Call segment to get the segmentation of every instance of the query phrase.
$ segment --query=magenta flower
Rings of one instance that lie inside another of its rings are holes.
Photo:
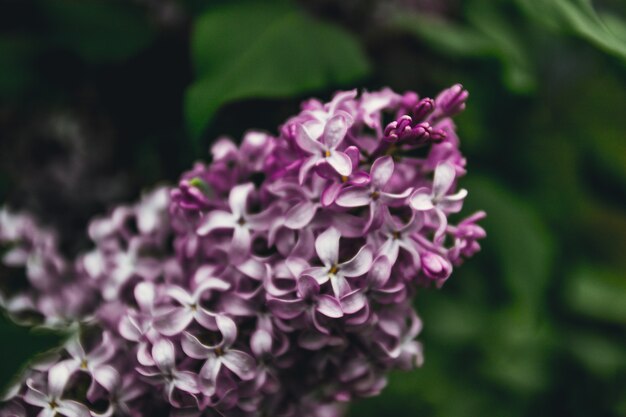
[[[223,315],[216,315],[215,320],[221,337],[221,341],[214,345],[204,345],[198,338],[187,332],[183,333],[182,346],[183,351],[192,358],[206,361],[200,370],[199,375],[202,379],[211,383],[209,387],[209,395],[213,394],[217,388],[219,375],[222,367],[227,369],[236,375],[242,380],[247,381],[253,379],[256,373],[256,362],[250,355],[240,350],[233,349],[232,346],[237,338],[237,326],[233,320]]]
[[[349,176],[352,171],[352,162],[349,156],[345,153],[336,149],[343,140],[352,121],[343,114],[339,114],[328,120],[320,137],[316,137],[314,133],[310,133],[302,123],[297,126],[296,142],[302,150],[312,155],[303,161],[299,174],[299,183],[303,184],[307,174],[312,167],[321,162],[327,162],[340,176]]]
[[[436,233],[437,238],[442,237],[447,224],[447,214],[460,211],[464,199],[467,195],[467,191],[463,189],[452,195],[447,195],[454,182],[456,176],[454,167],[451,164],[445,163],[437,166],[431,191],[424,187],[415,190],[410,197],[410,204],[413,209],[428,214],[434,213],[439,224]]]
[[[196,374],[189,371],[181,371],[176,368],[175,359],[175,347],[171,341],[165,339],[161,339],[156,342],[152,348],[152,356],[154,359],[157,370],[138,368],[136,370],[150,382],[162,385],[165,395],[172,404],[179,407],[185,404],[185,400],[190,398],[197,403],[196,395],[200,392],[198,388]]]
[[[320,285],[330,281],[333,292],[336,297],[341,297],[350,291],[350,286],[346,278],[354,278],[365,274],[369,269],[371,265],[373,256],[371,249],[366,246],[361,247],[354,257],[344,262],[339,263],[339,242],[341,235],[338,229],[331,227],[319,235],[315,242],[315,250],[323,266],[310,268],[303,271],[303,275],[309,275],[315,278]]]
[[[247,256],[250,250],[251,240],[251,235],[253,231],[266,231],[269,227],[269,222],[276,212],[276,208],[272,207],[261,213],[253,214],[248,213],[247,208],[248,197],[254,188],[253,184],[249,183],[235,186],[230,192],[228,201],[231,212],[216,210],[210,212],[202,221],[197,230],[198,235],[205,236],[217,229],[233,229],[233,236],[231,244],[231,256],[239,260],[244,260]]]
[[[321,324],[318,315],[320,315],[330,318],[339,318],[343,316],[342,308],[340,303],[335,297],[325,294],[320,294],[320,285],[312,276],[304,275],[298,279],[297,292],[298,298],[294,299],[269,299],[268,304],[271,311],[278,317],[282,319],[289,320],[294,319],[306,313],[317,330],[328,335],[330,331]]]
[[[90,410],[84,405],[76,401],[63,399],[62,396],[72,371],[64,363],[59,363],[51,368],[48,372],[47,385],[45,388],[39,386],[32,380],[27,381],[28,389],[23,398],[26,403],[42,409],[37,417],[52,417],[59,415],[70,417],[91,417]]]
[[[373,163],[370,172],[370,180],[369,187],[359,186],[358,185],[345,188],[338,196],[335,201],[337,205],[348,208],[369,205],[370,209],[370,213],[367,228],[378,227],[382,221],[382,217],[384,212],[383,208],[387,206],[392,206],[400,204],[408,197],[412,190],[409,188],[400,194],[389,193],[384,191],[392,176],[394,171],[394,164],[393,160],[389,155],[378,159]]]
[[[205,293],[213,291],[224,291],[230,288],[230,284],[218,278],[210,277],[203,283],[191,294],[181,287],[175,286],[170,286],[164,289],[164,295],[175,301],[180,305],[171,307],[164,307],[158,310],[155,314],[153,325],[158,332],[166,336],[172,336],[180,333],[194,320],[207,328],[211,328],[214,320],[211,313],[201,306],[201,299]]]
[[[380,393],[391,370],[416,368],[423,362],[422,347],[416,339],[422,328],[411,298],[421,286],[442,287],[457,266],[478,251],[486,232],[477,224],[485,215],[480,211],[454,225],[447,216],[460,210],[467,192],[456,187],[467,166],[450,116],[464,109],[468,93],[457,84],[434,99],[408,92],[400,95],[388,89],[358,95],[356,90],[337,93],[328,104],[312,99],[305,102],[300,113],[286,121],[275,134],[248,131],[238,146],[232,139],[220,138],[211,146],[212,162],[198,163],[182,175],[176,188],[162,187],[141,197],[139,202],[114,208],[108,215],[92,220],[87,232],[94,246],[72,260],[61,255],[54,234],[39,227],[32,217],[0,209],[0,268],[16,272],[16,284],[0,288],[0,305],[16,322],[36,315],[46,327],[71,328],[73,337],[47,360],[31,364],[0,406],[0,414],[110,417],[114,415],[235,416],[317,417],[342,415],[340,403]]]

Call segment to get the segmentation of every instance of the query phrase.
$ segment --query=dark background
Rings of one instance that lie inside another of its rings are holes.
[[[71,256],[88,245],[84,230],[89,219],[161,182],[171,183],[197,159],[207,159],[210,141],[222,134],[238,138],[250,127],[274,131],[309,95],[327,99],[339,88],[414,90],[427,97],[458,81],[471,91],[467,111],[456,119],[469,172],[461,184],[470,191],[465,213],[482,208],[488,213],[483,251],[457,271],[442,290],[424,290],[415,301],[424,322],[425,365],[415,372],[392,374],[388,388],[378,398],[359,401],[351,407],[351,416],[626,416],[626,45],[626,4],[620,0],[430,0],[182,1],[171,0],[0,0],[0,200],[12,208],[34,211],[43,223],[60,231],[64,251]],[[6,381],[34,354],[53,347],[61,336],[17,327],[3,317],[0,329],[0,380]]]

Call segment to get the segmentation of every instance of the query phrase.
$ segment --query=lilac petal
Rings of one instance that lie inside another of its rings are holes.
[[[149,350],[147,343],[144,342],[139,344],[137,352],[137,358],[138,362],[142,365],[151,367],[156,365]]]
[[[102,335],[102,340],[99,346],[87,355],[90,364],[96,366],[104,363],[108,361],[115,353],[116,349],[116,345],[111,336],[109,332],[105,331]]]
[[[117,329],[120,334],[124,339],[129,340],[133,342],[138,342],[143,334],[139,325],[132,317],[128,316],[121,317],[121,319]]]
[[[337,173],[343,176],[349,176],[352,171],[352,163],[349,157],[345,153],[338,151],[332,150],[334,151],[330,151],[330,156],[326,157],[325,160],[328,164],[334,168]]]
[[[431,196],[423,192],[422,188],[415,191],[410,197],[409,202],[411,207],[415,210],[421,211],[425,211],[432,210],[434,207]]]
[[[450,188],[455,178],[456,174],[454,166],[450,163],[445,162],[438,165],[435,170],[433,184],[433,194],[436,198],[440,198],[444,196]]]
[[[201,221],[196,231],[198,235],[202,236],[206,236],[214,230],[219,229],[230,229],[235,227],[238,219],[231,213],[224,211],[219,210],[215,210],[207,214]]]
[[[370,286],[374,288],[382,288],[386,284],[389,279],[391,273],[391,269],[392,265],[389,259],[386,256],[382,255],[375,259],[367,276],[368,281]]]
[[[172,307],[172,308],[158,313],[153,320],[153,326],[158,332],[166,336],[173,336],[181,332],[190,324],[193,319],[193,312],[191,309],[180,307]]]
[[[213,352],[216,346],[211,347],[203,344],[199,339],[187,332],[184,332],[181,341],[181,346],[185,354],[192,358],[201,360],[206,359],[213,354]]]
[[[65,346],[65,350],[69,353],[71,357],[80,361],[81,360],[86,357],[86,353],[80,343],[78,337],[72,337]]]
[[[273,205],[259,213],[247,215],[245,219],[247,225],[252,229],[256,231],[267,231],[275,221],[277,217],[278,217],[282,214],[282,210],[276,205]]]
[[[412,188],[407,188],[404,192],[397,194],[381,192],[379,201],[384,204],[391,206],[397,206],[401,204],[412,194],[413,190]]]
[[[217,326],[222,335],[223,339],[221,345],[224,347],[228,347],[233,344],[237,337],[237,327],[234,321],[230,318],[224,315],[216,315],[216,320]]]
[[[326,146],[330,149],[335,149],[339,143],[341,143],[346,135],[348,128],[348,123],[346,119],[343,115],[337,115],[328,120],[324,128],[324,131],[322,135],[322,140]]]
[[[321,154],[320,156],[315,155],[306,159],[302,164],[300,168],[299,175],[299,184],[303,184],[305,180],[305,178],[308,173],[313,167],[321,158]]]
[[[229,194],[229,206],[234,217],[236,221],[240,218],[243,217],[246,212],[246,208],[248,196],[254,189],[254,185],[251,183],[247,183],[245,184],[241,184],[233,187]]]
[[[320,313],[328,317],[333,318],[339,318],[343,316],[342,308],[340,302],[335,298],[329,295],[320,295],[317,300],[317,306],[316,310]]]
[[[251,349],[255,356],[260,357],[270,353],[272,348],[272,337],[268,331],[262,329],[258,329],[252,334],[250,344]]]
[[[341,274],[347,277],[356,277],[365,274],[369,269],[372,263],[373,258],[373,254],[371,249],[367,245],[362,247],[356,255],[351,259],[339,265],[339,270]]]
[[[388,238],[379,249],[379,253],[383,254],[389,259],[390,263],[395,264],[399,253],[399,240],[392,237]]]
[[[48,393],[50,397],[55,398],[60,398],[71,375],[72,371],[64,362],[62,362],[55,365],[49,370],[48,375]]]
[[[37,417],[56,417],[57,415],[57,411],[49,408],[43,408],[37,415]]]
[[[298,235],[298,239],[296,244],[293,249],[289,255],[290,257],[303,258],[308,259],[314,256],[315,251],[314,244],[315,241],[313,232],[310,228],[306,228],[299,231]]]
[[[419,268],[421,263],[420,255],[413,240],[409,238],[406,238],[398,241],[398,246],[407,251],[411,256],[412,261],[415,268]]]
[[[394,171],[394,164],[393,160],[391,156],[383,156],[385,157],[378,158],[372,165],[370,172],[371,180],[373,187],[381,191],[389,181]]]
[[[285,215],[285,226],[291,229],[300,229],[310,223],[314,216],[317,210],[317,204],[313,203],[310,201],[304,201],[290,208]]]
[[[342,207],[358,207],[368,205],[371,201],[370,190],[367,188],[359,186],[352,186],[346,188],[339,194],[335,200],[336,204]]]
[[[258,281],[263,281],[269,274],[269,265],[268,265],[253,258],[249,258],[243,262],[236,265],[236,269],[243,274],[249,277]]]
[[[359,311],[364,308],[367,303],[367,299],[361,290],[357,290],[349,293],[343,296],[340,301],[341,308],[345,314],[353,314]]]
[[[155,342],[152,348],[152,356],[157,366],[161,371],[165,372],[169,372],[174,369],[175,361],[175,350],[174,346],[172,342],[166,339],[160,339]]]
[[[192,300],[192,304],[197,304],[200,299],[205,292],[214,290],[223,291],[230,290],[231,284],[219,278],[211,276],[204,278],[203,282],[196,288],[191,298]]]
[[[308,299],[314,297],[320,293],[320,286],[316,280],[316,279],[312,277],[307,275],[303,275],[298,279],[297,286],[298,292],[301,298]]]
[[[104,388],[110,393],[114,391],[116,387],[118,387],[120,383],[120,376],[116,369],[108,365],[95,368],[92,373],[93,378]]]
[[[238,263],[246,259],[249,253],[251,244],[251,235],[249,230],[245,227],[237,226],[239,227],[235,227],[233,237],[231,244],[231,250],[230,255],[231,259],[238,261]]]
[[[296,134],[295,138],[296,142],[301,149],[309,153],[313,154],[318,153],[322,153],[324,148],[322,144],[312,138],[307,129],[304,125],[298,124],[296,127]]]
[[[244,352],[237,350],[229,350],[220,358],[224,366],[234,373],[243,380],[250,380],[254,378],[256,374],[256,361],[251,356]]]
[[[327,207],[334,203],[337,197],[342,189],[343,185],[342,183],[335,182],[327,186],[322,193],[320,201],[323,207]]]
[[[26,392],[23,397],[24,401],[29,404],[40,407],[47,407],[49,403],[49,397],[43,393],[39,390],[34,387],[32,380],[27,380],[27,385],[29,389]]]
[[[120,320],[117,330],[124,339],[129,340],[133,342],[137,342],[143,333],[142,333],[141,329],[135,320],[129,316],[123,316]]]
[[[301,300],[289,300],[275,299],[271,299],[267,301],[267,305],[271,312],[280,318],[286,320],[290,320],[295,318],[299,316],[304,311],[306,307],[305,303]]]
[[[285,260],[285,265],[290,273],[294,278],[298,278],[302,274],[304,270],[308,268],[309,266],[308,262],[304,259],[297,257],[290,257]]]
[[[217,161],[222,159],[232,154],[236,154],[238,151],[237,147],[230,139],[223,138],[216,141],[211,148],[211,152],[213,160]]]
[[[307,275],[312,277],[316,280],[319,285],[325,284],[329,279],[330,275],[329,274],[329,267],[314,267],[303,270],[301,275]]]
[[[449,213],[456,213],[460,211],[463,205],[463,201],[466,197],[468,193],[466,189],[462,189],[453,195],[449,195],[441,199],[438,205],[441,209]]]
[[[212,352],[206,359],[206,361],[203,365],[199,372],[199,376],[204,379],[206,379],[214,383],[216,380],[221,367],[221,360]],[[211,387],[212,391],[216,387]]]
[[[67,417],[91,417],[90,410],[84,405],[75,401],[68,400],[64,400],[59,402],[56,409],[57,413],[63,415]]]
[[[338,229],[332,226],[318,236],[315,242],[316,253],[323,264],[329,266],[334,265],[338,262],[339,242],[341,235]]]
[[[155,287],[153,283],[149,282],[141,282],[135,286],[134,291],[134,295],[136,300],[138,304],[142,310],[148,310],[153,307],[155,296]]]
[[[197,386],[197,377],[194,373],[187,371],[176,371],[174,374],[174,383],[176,387],[180,390],[190,394],[197,394],[200,392]]]
[[[331,285],[333,292],[336,297],[341,297],[348,293],[351,289],[349,283],[343,275],[331,275],[330,278]]]

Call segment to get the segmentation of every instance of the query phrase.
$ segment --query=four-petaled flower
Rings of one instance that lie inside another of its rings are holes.
[[[314,137],[310,131],[302,124],[297,124],[296,141],[299,147],[304,151],[313,155],[303,161],[302,165],[299,172],[299,184],[304,183],[305,177],[312,167],[321,162],[327,162],[339,175],[347,177],[352,173],[352,162],[349,156],[345,153],[336,149],[343,140],[352,121],[346,114],[337,114],[328,120],[320,137]]]
[[[356,255],[349,260],[341,263],[339,261],[339,242],[342,235],[336,227],[331,227],[318,236],[315,242],[316,253],[324,266],[308,268],[301,273],[304,275],[309,275],[315,278],[318,284],[322,285],[330,280],[333,291],[336,297],[341,297],[347,294],[350,290],[350,286],[346,278],[351,278],[358,277],[366,273],[369,269],[371,265],[373,257],[372,251],[367,245],[360,248]]]
[[[434,212],[437,218],[438,226],[435,235],[436,239],[442,238],[447,224],[447,214],[460,211],[464,199],[467,195],[467,190],[463,189],[452,195],[447,195],[454,182],[456,175],[455,169],[453,165],[449,163],[442,163],[437,166],[435,170],[432,191],[425,187],[417,188],[410,197],[410,205],[415,210],[429,214]]]
[[[260,213],[254,214],[249,213],[247,209],[248,199],[255,186],[251,183],[246,183],[234,187],[230,192],[228,202],[231,211],[216,210],[209,212],[201,222],[197,229],[197,233],[202,236],[205,236],[217,229],[233,229],[233,234],[230,253],[232,261],[239,263],[245,260],[250,251],[252,231],[265,231],[269,229],[271,220],[276,216],[277,211],[276,207],[272,206]]]
[[[370,209],[369,219],[365,230],[379,226],[382,222],[385,207],[402,204],[411,193],[411,188],[407,188],[403,193],[396,194],[385,192],[385,189],[393,174],[394,170],[394,163],[391,156],[384,156],[376,160],[372,165],[370,172],[370,180],[368,186],[364,186],[358,185],[346,187],[336,198],[335,203],[340,206],[349,208],[369,205]]]

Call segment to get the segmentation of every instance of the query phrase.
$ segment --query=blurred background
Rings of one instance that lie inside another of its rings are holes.
[[[163,182],[175,183],[179,174],[199,158],[207,159],[210,142],[222,134],[238,138],[250,127],[272,131],[299,108],[299,101],[311,95],[327,100],[339,88],[377,89],[386,86],[398,91],[415,90],[427,97],[459,81],[471,92],[467,110],[456,119],[469,171],[461,185],[471,191],[464,214],[482,208],[488,213],[483,251],[458,270],[442,290],[423,290],[415,301],[424,322],[425,365],[416,372],[393,374],[382,396],[354,403],[348,416],[416,416],[431,417],[500,416],[626,416],[626,2],[620,0],[352,0],[249,1],[163,0],[0,0],[0,200],[13,208],[34,211],[42,222],[60,231],[64,251],[71,256],[86,247],[85,227],[89,218],[121,202],[133,201],[141,190]],[[0,381],[7,381],[32,355],[55,346],[61,336],[20,328],[0,319]]]

